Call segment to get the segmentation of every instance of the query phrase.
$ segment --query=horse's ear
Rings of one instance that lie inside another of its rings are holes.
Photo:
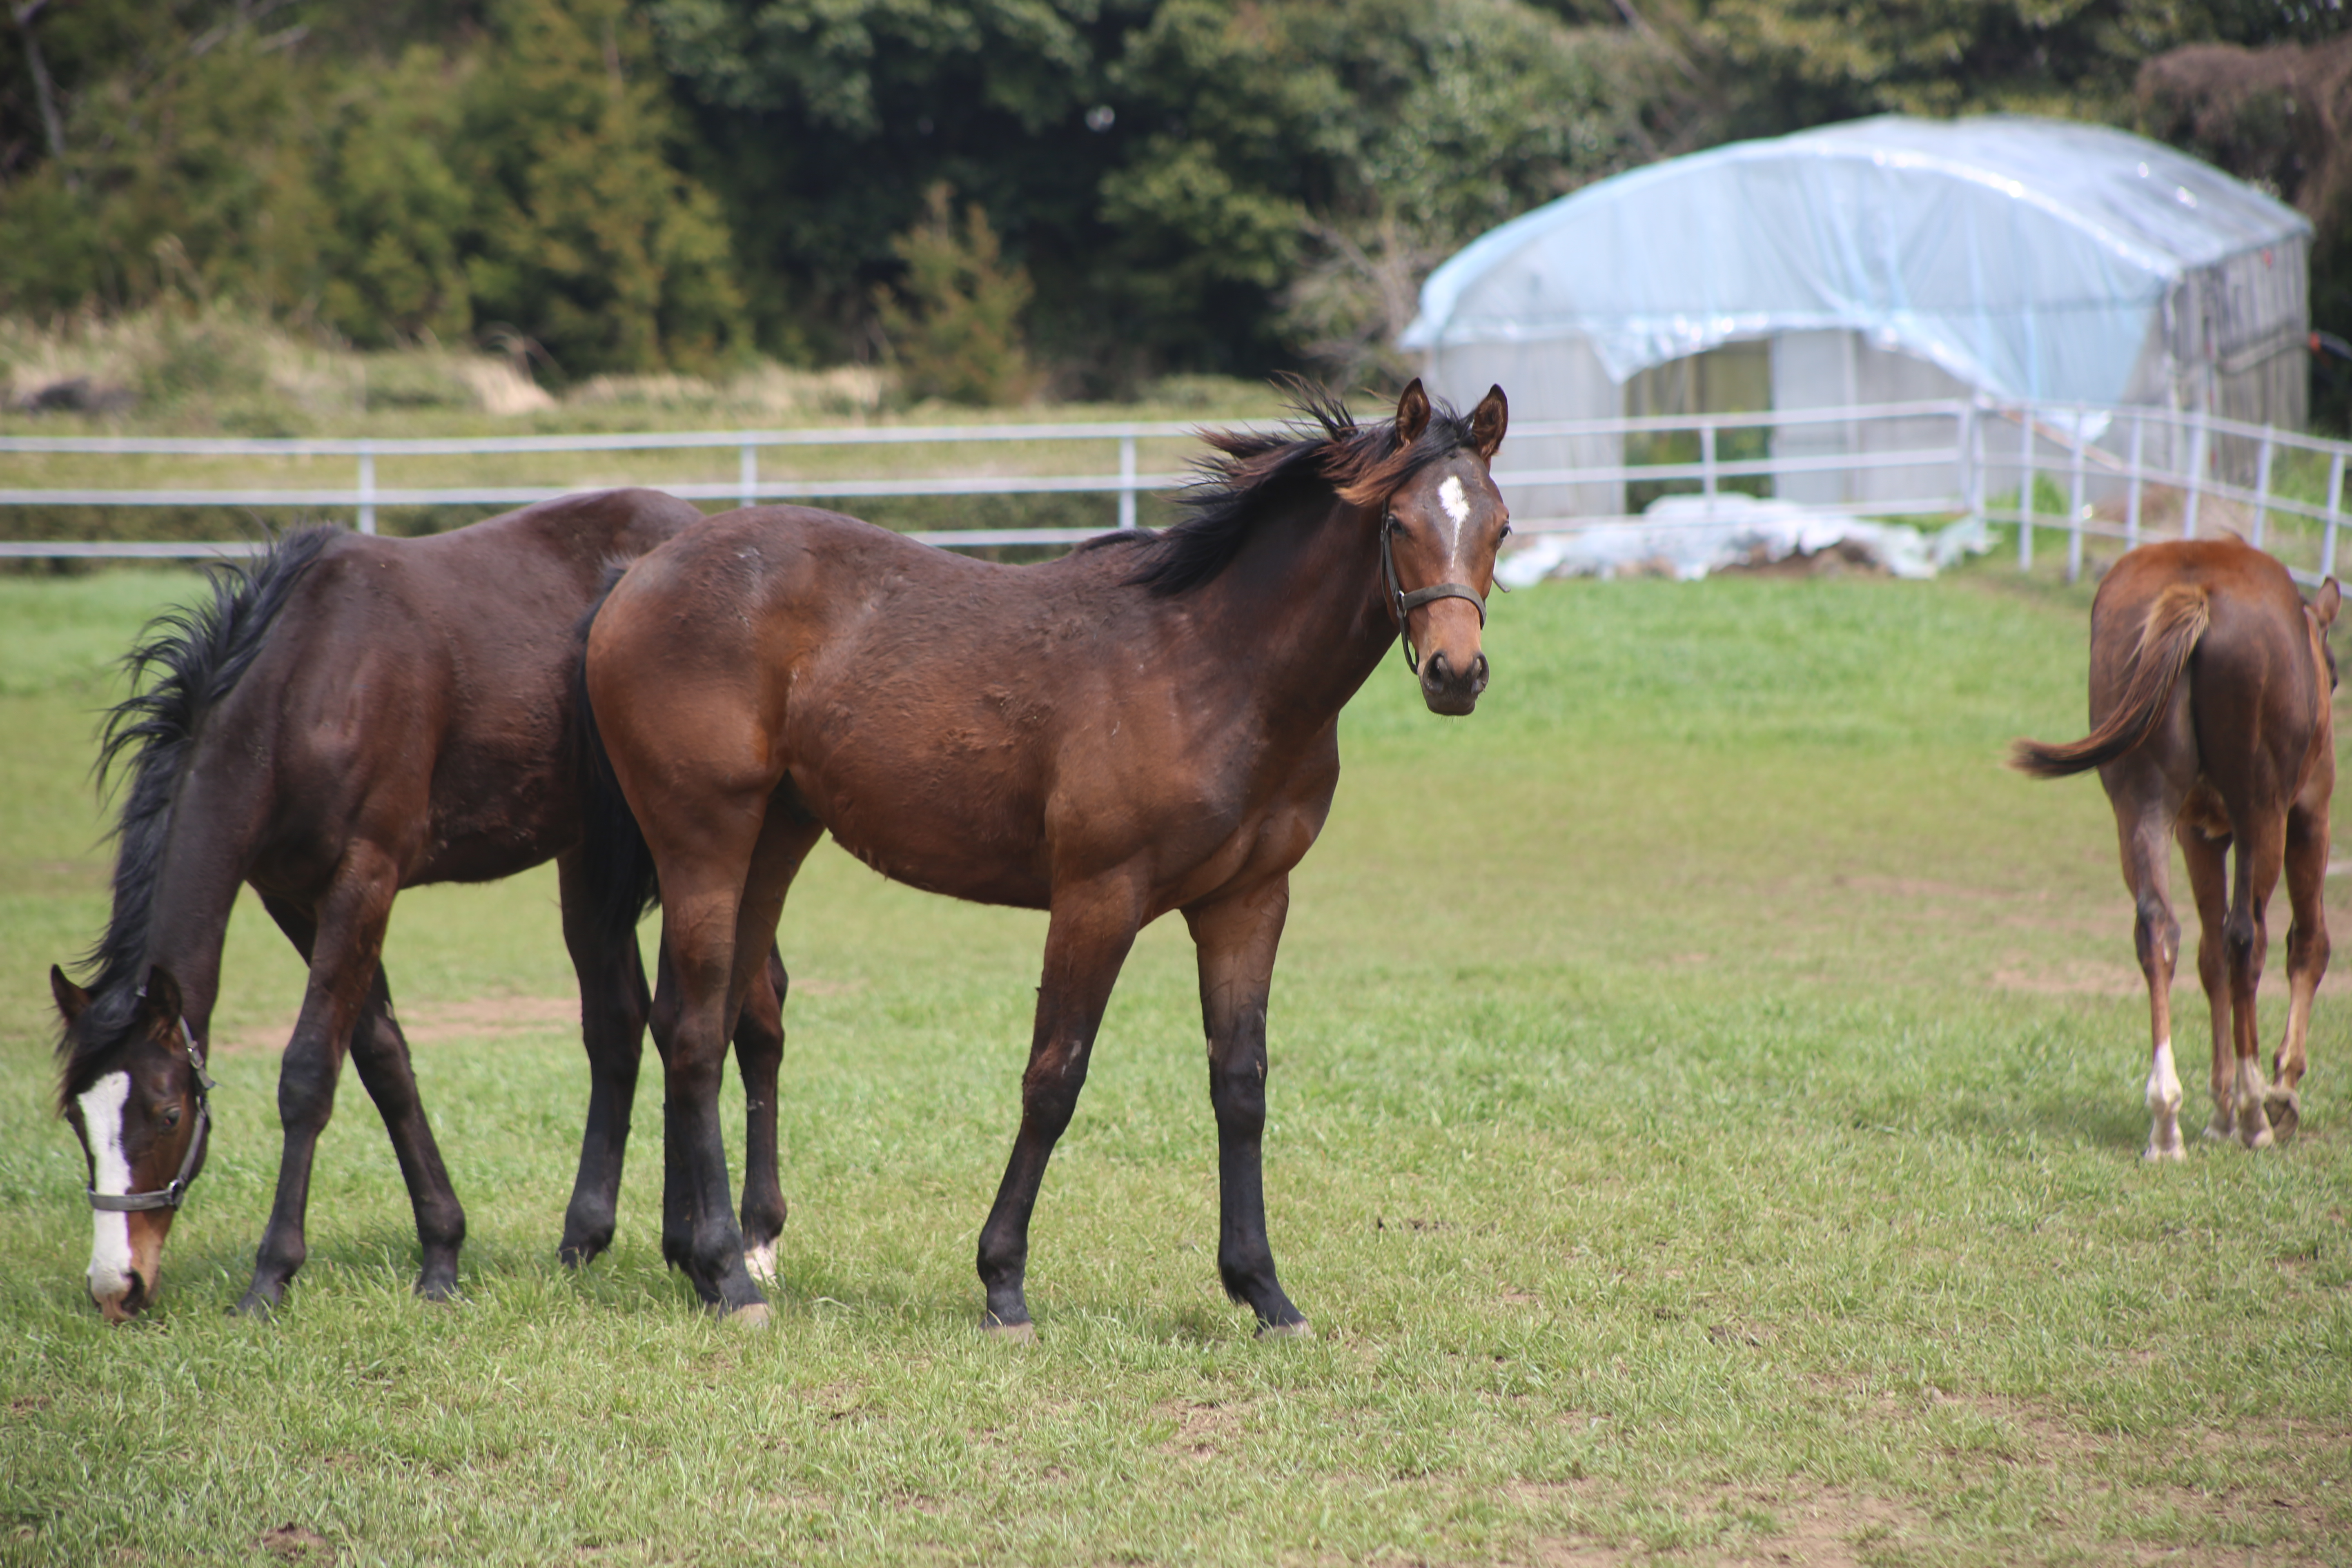
[[[1412,446],[1426,429],[1431,416],[1430,401],[1420,378],[1416,377],[1405,387],[1398,404],[1394,426],[1397,445],[1400,449]]]
[[[58,966],[53,964],[50,973],[50,983],[53,997],[61,1018],[68,1026],[74,1023],[91,1003],[91,994],[73,983]]]
[[[147,1014],[167,1022],[175,1023],[184,1016],[184,1009],[180,988],[169,971],[159,965],[152,966],[142,994],[142,1005]]]
[[[1475,448],[1482,459],[1490,462],[1501,445],[1507,426],[1507,401],[1500,384],[1495,384],[1472,412],[1470,426]]]
[[[2331,576],[2325,579],[2313,602],[2312,608],[2318,624],[2323,632],[2331,626],[2339,609],[2341,601],[2341,590],[2336,579]]]

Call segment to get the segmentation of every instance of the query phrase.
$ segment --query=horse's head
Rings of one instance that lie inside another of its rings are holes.
[[[1499,385],[1478,403],[1469,418],[1470,446],[1456,446],[1417,466],[1388,498],[1382,523],[1383,585],[1429,710],[1447,716],[1470,713],[1488,682],[1487,662],[1481,649],[1486,596],[1493,592],[1496,551],[1508,531],[1508,511],[1488,469],[1507,429],[1508,405]],[[1407,450],[1428,432],[1433,410],[1418,378],[1403,391],[1393,425],[1399,451]]]
[[[93,1300],[110,1322],[126,1322],[152,1300],[159,1283],[161,1252],[179,1203],[204,1162],[208,1146],[207,1077],[184,1017],[180,990],[167,971],[154,967],[137,996],[102,1004],[53,966],[50,984],[67,1034],[62,1052],[68,1065],[61,1090],[61,1111],[82,1142],[89,1167],[95,1234],[87,1282]]]

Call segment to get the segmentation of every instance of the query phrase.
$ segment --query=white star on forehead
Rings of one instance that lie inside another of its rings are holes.
[[[1440,485],[1438,494],[1442,508],[1453,525],[1448,542],[1450,547],[1458,541],[1460,528],[1469,519],[1470,510],[1461,479],[1456,475],[1448,475]]]

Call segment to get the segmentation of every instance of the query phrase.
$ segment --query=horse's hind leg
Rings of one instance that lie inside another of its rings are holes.
[[[2270,1145],[2275,1138],[2264,1107],[2268,1088],[2261,1069],[2256,1001],[2267,953],[2266,909],[2280,875],[2284,854],[2285,814],[2242,826],[2238,833],[2235,886],[2224,932],[2230,991],[2232,1057],[2231,1089],[2236,1134],[2245,1148],[2259,1149]]]
[[[609,1247],[615,1228],[618,1195],[650,1001],[634,932],[623,941],[609,941],[602,933],[586,889],[581,856],[576,850],[558,858],[563,933],[581,993],[583,1039],[593,1078],[575,1186],[565,1215],[558,1255],[567,1267],[584,1265]]]
[[[783,1037],[782,1015],[788,989],[788,978],[779,953],[772,946],[738,1013],[733,1035],[735,1053],[746,1099],[746,1134],[744,1180],[740,1217],[748,1268],[756,1279],[770,1284],[775,1279],[775,1247],[786,1219],[787,1206],[781,1186],[777,1097]]]
[[[716,1100],[728,1039],[772,951],[785,886],[823,830],[815,824],[767,810],[763,795],[748,812],[724,797],[683,805],[674,816],[648,816],[673,829],[670,838],[653,847],[663,874],[665,959],[675,967],[675,1026],[667,995],[656,997],[657,1040],[666,1035],[664,1259],[684,1272],[707,1304],[722,1312],[763,1321],[766,1302],[748,1270],[741,1232],[728,1203],[728,1170]],[[732,831],[747,816],[759,824],[750,837]]]
[[[2209,1089],[2211,1110],[2203,1136],[2210,1140],[2224,1140],[2234,1135],[2233,1059],[2225,931],[2227,922],[2227,858],[2232,840],[2226,835],[2212,838],[2192,825],[2184,823],[2178,833],[2200,917],[2198,965],[2200,985],[2207,999],[2210,1037]]]
[[[2152,1117],[2150,1138],[2143,1157],[2150,1161],[2185,1158],[2185,1150],[2178,1124],[2182,1095],[2171,1040],[2170,987],[2178,959],[2179,930],[2169,899],[2170,850],[2166,833],[2178,803],[2164,797],[2144,802],[2110,784],[2115,803],[2124,878],[2135,901],[2135,946],[2149,995],[2151,1057],[2144,1100]],[[2146,790],[2160,789],[2160,779],[2137,780]]]
[[[2306,1040],[2315,994],[2329,963],[2330,944],[2324,907],[2324,884],[2329,851],[2326,795],[2322,793],[2316,809],[2292,807],[2287,819],[2284,868],[2293,916],[2287,940],[2290,998],[2288,1017],[2264,1105],[2273,1133],[2280,1138],[2291,1136],[2300,1123],[2299,1083],[2306,1066]]]

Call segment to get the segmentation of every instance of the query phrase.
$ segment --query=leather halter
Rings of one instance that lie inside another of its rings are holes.
[[[1402,591],[1393,559],[1392,540],[1398,525],[1391,508],[1384,505],[1380,531],[1380,544],[1386,598],[1398,626],[1401,643],[1411,672],[1418,676],[1419,658],[1412,643],[1406,617],[1409,610],[1443,598],[1460,598],[1472,603],[1478,612],[1482,629],[1486,620],[1486,598],[1466,584],[1445,582],[1409,592]]]
[[[206,1071],[205,1057],[194,1032],[184,1016],[180,1019],[181,1032],[197,1084],[195,1119],[186,1151],[176,1176],[163,1189],[121,1194],[101,1194],[86,1186],[86,1195],[92,1209],[102,1212],[136,1212],[181,1207],[192,1182],[196,1163],[209,1138],[208,1090],[215,1085]]]

